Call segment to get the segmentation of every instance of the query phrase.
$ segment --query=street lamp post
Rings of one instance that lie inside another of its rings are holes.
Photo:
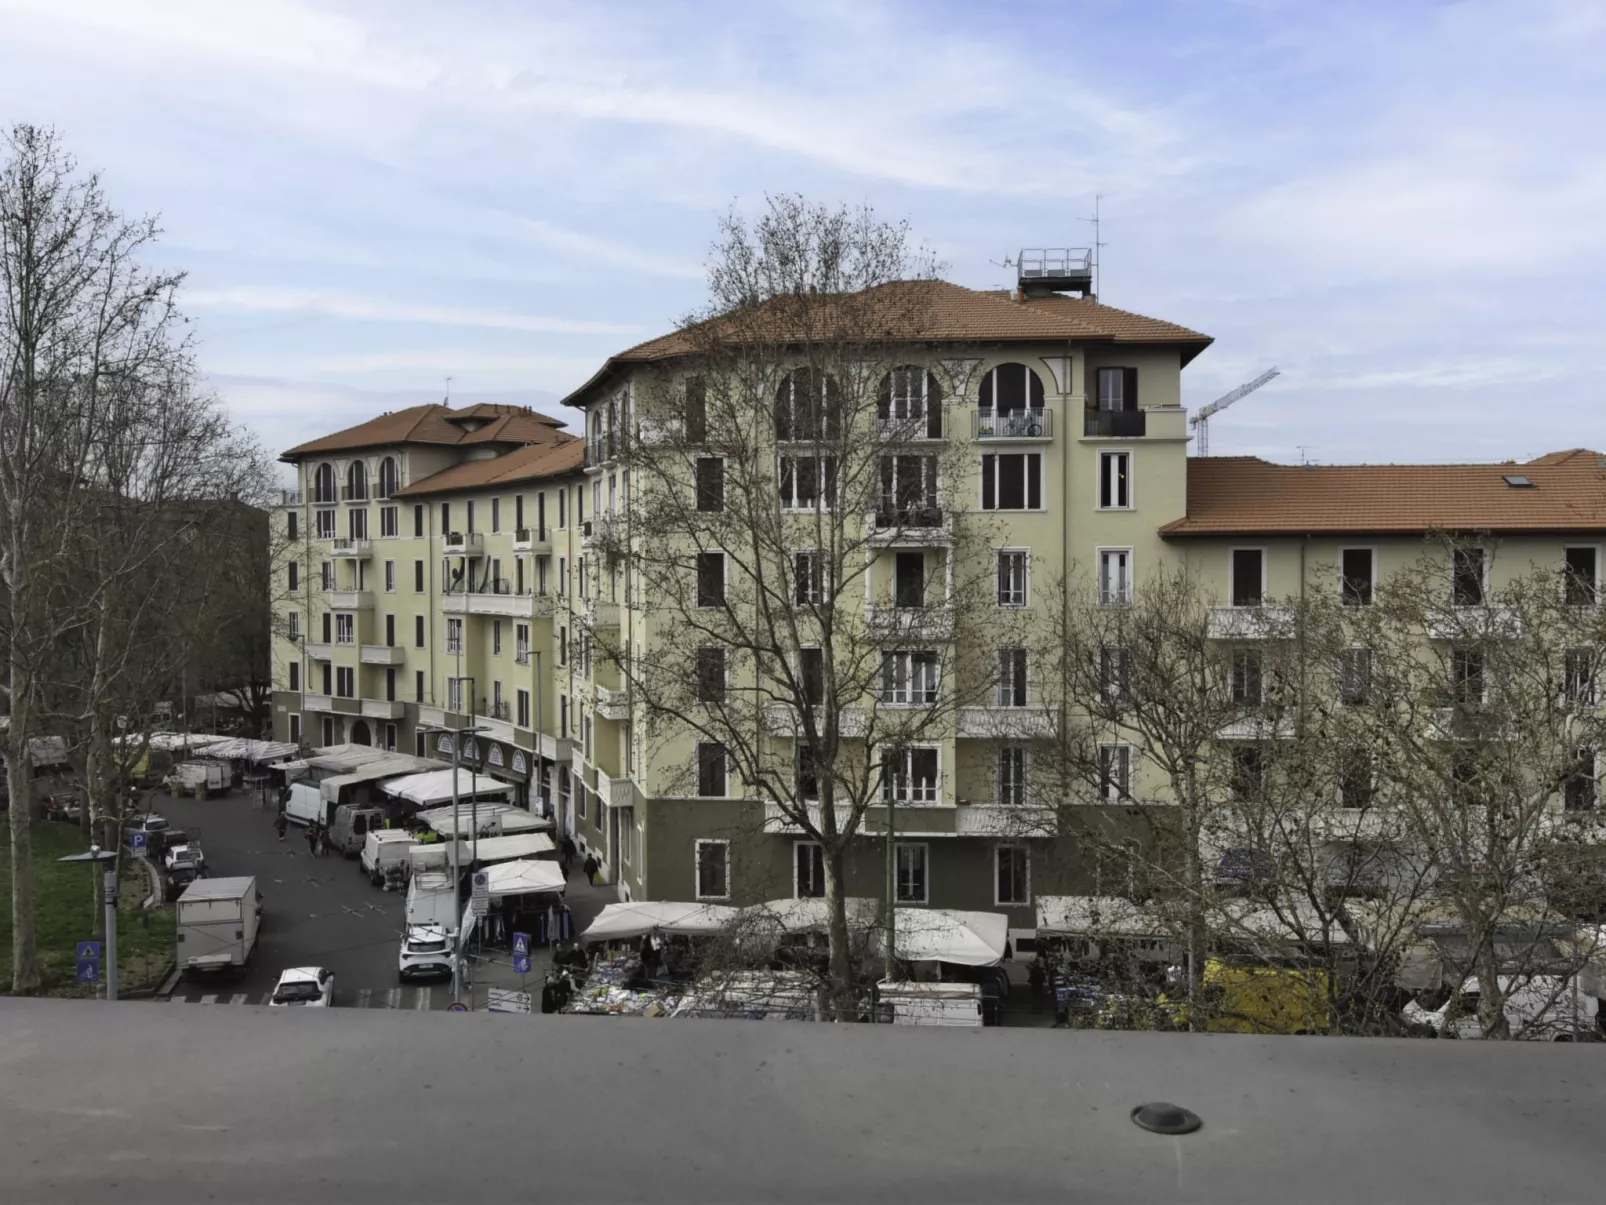
[[[450,859],[454,888],[460,892],[461,886],[460,795],[460,752],[465,738],[488,729],[470,724],[459,728],[428,726],[423,731],[450,735],[452,742],[452,842]],[[463,964],[463,926],[459,915],[453,942],[453,983],[454,1003],[462,1002]],[[472,716],[472,702],[468,713]]]
[[[97,884],[97,869],[102,863],[113,862],[113,868],[105,872],[102,886],[105,909],[106,943],[105,973],[106,977],[106,998],[113,1001],[117,1000],[117,892],[116,851],[102,850],[98,844],[93,844],[88,852],[61,857],[57,860],[64,863],[87,863],[91,868],[92,886]]]

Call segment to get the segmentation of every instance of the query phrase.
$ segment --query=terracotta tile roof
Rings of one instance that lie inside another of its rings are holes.
[[[282,461],[311,455],[406,443],[441,445],[469,445],[500,442],[514,444],[551,444],[558,436],[564,421],[518,406],[502,404],[478,404],[455,410],[441,404],[428,404],[388,413],[337,433],[315,439],[282,453]]]
[[[900,311],[919,318],[918,329],[884,332],[889,339],[955,343],[1029,341],[1104,340],[1120,343],[1169,344],[1181,348],[1184,365],[1212,342],[1211,337],[1179,325],[1122,310],[1088,299],[1056,295],[1017,301],[1007,292],[973,290],[941,280],[901,282],[882,288],[914,293],[898,302]],[[627,349],[610,358],[594,376],[562,401],[573,405],[619,365],[660,361],[691,353],[697,344],[685,331],[675,331]]]
[[[414,496],[485,488],[550,477],[578,470],[582,466],[584,457],[584,440],[560,435],[561,442],[527,445],[492,458],[466,461],[452,466],[397,491],[396,496]]]
[[[1325,533],[1420,533],[1432,530],[1527,532],[1606,531],[1606,470],[1598,453],[1581,449],[1546,455],[1525,464],[1282,466],[1253,457],[1208,457],[1187,459],[1187,516],[1160,529],[1166,537]],[[1527,478],[1532,487],[1513,487],[1506,476]]]

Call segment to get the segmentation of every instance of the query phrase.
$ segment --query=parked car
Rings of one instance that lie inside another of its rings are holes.
[[[444,926],[437,924],[409,925],[400,945],[398,965],[399,979],[404,983],[414,979],[449,977],[452,973],[452,948],[451,935]]]
[[[83,814],[82,800],[76,792],[66,791],[51,794],[46,797],[42,805],[43,816],[47,819],[62,822],[78,823],[81,819]]]
[[[268,1004],[277,1007],[297,1006],[312,1007],[331,1007],[334,988],[334,975],[326,969],[315,967],[286,968],[281,974]]]
[[[167,882],[166,897],[170,901],[178,898],[191,883],[207,876],[204,857],[198,844],[191,843],[169,849],[164,858],[164,867]]]
[[[1578,979],[1551,975],[1500,976],[1500,986],[1505,995],[1503,1012],[1513,1039],[1567,1041],[1600,1039],[1599,1001],[1583,991]],[[1479,1012],[1480,992],[1477,978],[1469,977],[1461,985],[1454,1021],[1449,1020],[1452,1007],[1456,1002],[1456,993],[1442,991],[1423,1000],[1414,1000],[1406,1005],[1401,1015],[1408,1028],[1424,1036],[1440,1036],[1448,1023],[1451,1037],[1475,1040],[1484,1037]],[[1430,1007],[1441,995],[1445,998],[1437,1007]]]

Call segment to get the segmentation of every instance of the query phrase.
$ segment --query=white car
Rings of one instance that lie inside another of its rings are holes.
[[[452,935],[440,924],[427,923],[409,925],[401,943],[399,955],[399,979],[404,982],[417,978],[449,977],[452,972]]]
[[[1600,1035],[1597,1023],[1600,1001],[1583,992],[1576,977],[1566,982],[1560,976],[1539,975],[1531,976],[1501,976],[1505,1018],[1513,1039],[1570,1041],[1597,1039]],[[1483,1034],[1478,1014],[1479,990],[1477,978],[1468,977],[1461,987],[1461,1004],[1451,1032],[1455,1038],[1481,1039]],[[1407,1025],[1440,1035],[1444,1032],[1451,1001],[1431,1010],[1415,1000],[1405,1006],[1402,1015]]]
[[[334,977],[331,971],[316,967],[287,968],[281,974],[268,1004],[274,1006],[331,1007],[334,988]]]

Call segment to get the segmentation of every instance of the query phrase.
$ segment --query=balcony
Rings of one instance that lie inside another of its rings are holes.
[[[405,650],[400,646],[365,644],[360,646],[359,659],[362,664],[389,666],[403,665],[405,661]]]
[[[919,607],[903,607],[881,604],[868,604],[866,612],[866,628],[873,639],[893,641],[944,641],[953,639],[955,628],[955,615],[951,605]]]
[[[289,507],[297,507],[303,504],[303,493],[298,489],[285,490],[281,489],[278,493],[280,506]]]
[[[953,537],[953,514],[936,506],[924,506],[900,508],[884,503],[868,517],[872,543],[878,546],[930,547],[950,545]]]
[[[333,541],[332,555],[336,558],[359,560],[371,557],[372,547],[371,542],[366,538],[338,538]]]
[[[361,702],[361,715],[367,718],[387,720],[394,720],[402,718],[405,713],[405,703],[398,701],[383,700],[364,698]]]
[[[764,706],[764,721],[766,729],[773,736],[795,737],[799,733],[801,726],[800,720],[792,706],[785,703],[769,703]],[[841,709],[838,715],[838,730],[841,736],[852,739],[863,738],[869,729],[869,712],[863,707],[849,706]]]
[[[302,647],[307,658],[317,661],[328,661],[332,659],[333,645],[327,642],[304,642]]]
[[[594,629],[611,629],[620,627],[620,603],[593,599],[586,602],[583,614],[583,621],[587,627]]]
[[[1292,636],[1294,629],[1294,613],[1292,607],[1279,605],[1211,607],[1207,622],[1208,638],[1222,640],[1286,639]]]
[[[612,778],[599,769],[596,773],[596,789],[598,797],[604,806],[612,808],[629,807],[635,806],[642,800],[634,782],[628,778]]]
[[[1053,434],[1053,412],[1046,409],[1031,409],[1004,412],[989,410],[978,410],[973,413],[973,437],[978,440],[999,440],[1026,441],[1051,439]]]
[[[1021,740],[1052,739],[1057,731],[1057,717],[1053,710],[1044,708],[980,706],[970,706],[957,709],[956,736],[962,739],[1008,739]]]
[[[984,836],[1002,838],[1052,837],[1059,833],[1058,817],[1054,808],[1041,806],[1000,804],[973,804],[959,807],[954,814],[954,832],[956,836]]]
[[[1142,410],[1107,411],[1103,410],[1088,410],[1084,412],[1083,438],[1133,438],[1144,437],[1147,433],[1147,412]]]
[[[303,694],[302,703],[302,710],[314,712],[334,712],[333,698],[325,694]]]
[[[917,414],[900,417],[877,418],[877,434],[881,441],[891,443],[921,443],[944,440],[944,434],[941,410],[938,406],[925,415]]]
[[[443,551],[448,554],[467,554],[479,552],[483,546],[483,539],[481,533],[475,532],[450,532],[443,535]]]
[[[585,521],[581,524],[581,540],[582,548],[590,548],[597,545],[616,541],[622,534],[622,527],[616,515],[601,515]]]
[[[600,467],[612,461],[616,454],[616,440],[610,432],[606,435],[592,435],[587,437],[585,448],[584,467],[588,469]]]
[[[628,690],[611,688],[598,684],[595,689],[596,698],[595,711],[601,718],[612,721],[623,721],[631,718]]]
[[[1488,606],[1453,606],[1442,609],[1429,616],[1427,627],[1429,637],[1436,640],[1467,641],[1514,638],[1521,633],[1521,616],[1512,608]]]
[[[350,610],[371,609],[374,604],[374,596],[372,592],[364,590],[330,590],[327,597],[329,607],[334,610]]]
[[[492,589],[481,591],[451,590],[442,595],[441,608],[444,614],[461,614],[503,617],[532,617],[536,595],[517,593],[505,582],[496,582]]]
[[[515,530],[512,547],[515,552],[526,552],[540,554],[551,554],[552,548],[551,529],[520,528]]]

